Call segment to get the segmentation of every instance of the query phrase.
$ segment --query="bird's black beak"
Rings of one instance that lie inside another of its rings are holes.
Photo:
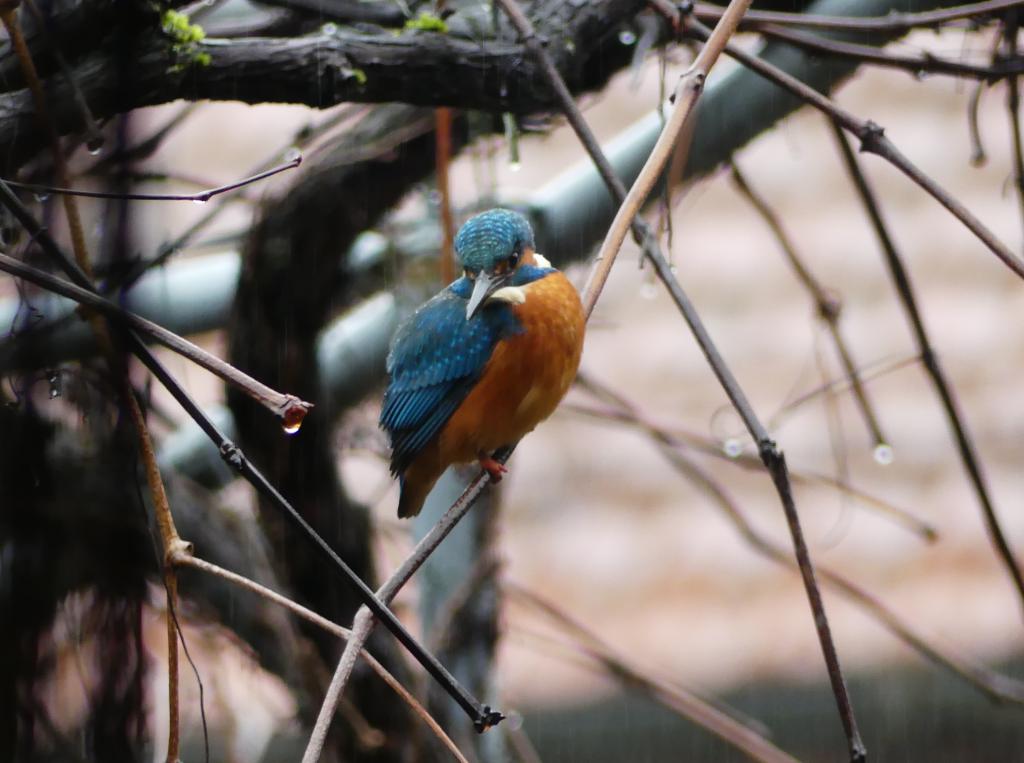
[[[470,320],[486,302],[489,297],[502,286],[510,277],[511,273],[495,274],[497,273],[481,270],[473,283],[473,289],[468,301],[465,319]]]

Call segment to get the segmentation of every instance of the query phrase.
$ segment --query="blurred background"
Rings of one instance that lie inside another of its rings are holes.
[[[478,739],[443,701],[432,696],[431,705],[469,759],[587,761],[744,760],[746,755],[685,717],[681,696],[701,698],[800,760],[841,760],[843,735],[779,500],[743,427],[665,289],[627,240],[589,326],[579,382],[553,417],[522,441],[505,480],[476,507],[469,524],[396,601],[396,612],[512,718]],[[839,326],[883,436],[874,438],[851,391],[830,333],[774,233],[725,165],[658,194],[645,213],[723,356],[783,451],[794,479],[796,501],[865,743],[874,760],[1019,760],[1024,754],[1021,597],[993,548],[975,495],[872,228],[823,115],[804,107],[731,155],[746,182],[773,212],[796,253],[840,309]],[[303,106],[181,102],[134,110],[118,128],[128,146],[173,124],[155,149],[130,167],[134,191],[187,193],[232,182],[302,150],[304,165],[210,203],[82,201],[88,233],[98,252],[119,225],[131,254],[152,257],[215,208],[216,217],[143,282],[197,343],[239,365],[275,367],[280,390],[328,389],[296,436],[244,419],[217,379],[164,349],[157,354],[203,407],[225,417],[248,454],[301,508],[317,476],[306,449],[316,447],[338,477],[328,492],[360,521],[313,514],[315,525],[362,547],[367,578],[386,579],[436,516],[399,522],[385,439],[376,426],[382,388],[379,337],[438,286],[440,196],[430,166],[385,145],[375,160],[428,166],[354,245],[298,256],[293,226],[274,217],[307,183],[330,195],[337,163],[331,152],[372,121],[374,107],[349,104],[318,110]],[[932,198],[880,158],[859,156],[908,271],[938,360],[954,389],[1009,546],[1024,550],[1024,470],[1021,459],[1024,292],[1017,277]],[[197,574],[184,571],[180,625],[200,677],[214,760],[298,759],[337,645],[300,627],[241,591],[211,591]],[[973,79],[865,66],[834,93],[839,106],[883,126],[893,143],[1019,254],[1024,231],[1005,81],[978,89]],[[132,369],[146,396],[181,532],[203,558],[233,553],[238,569],[323,612],[303,582],[330,575],[266,515],[249,485],[225,475],[171,396]],[[524,135],[475,128],[448,173],[456,222],[495,202],[533,208],[588,162],[575,136],[560,118],[521,120]],[[90,640],[90,613],[110,587],[63,583],[39,625],[35,748],[18,759],[58,759],[64,743],[91,759],[82,735],[96,699],[90,664],[102,665],[103,633]],[[78,464],[101,505],[118,476],[92,415],[115,422],[93,369],[45,352],[34,367],[5,355],[7,412],[29,409],[50,428],[40,452]],[[578,99],[588,123],[606,145],[657,110],[692,56],[684,45],[638,55],[603,88]],[[145,756],[161,757],[167,721],[163,594],[155,583],[142,592],[131,630],[142,637]],[[387,739],[393,727],[353,697],[335,753],[349,760],[445,758],[417,733],[411,750]],[[885,52],[986,63],[1004,25],[913,32]],[[319,309],[319,355],[303,354],[299,329],[271,347],[260,324],[287,312],[289,300],[301,317]],[[204,754],[198,692],[186,663],[182,677],[185,760]],[[263,281],[274,268],[315,267],[342,285],[305,300],[299,287]],[[38,293],[5,277],[0,286],[13,336]],[[424,698],[428,681],[378,633],[386,658]],[[544,251],[582,289],[591,266],[581,255]],[[310,356],[358,378],[348,382],[308,380]],[[97,158],[82,147],[71,158],[83,185],[113,182],[86,172]],[[37,193],[32,208],[63,231],[55,198]],[[630,22],[615,28],[618,45],[636,48],[646,27]],[[7,589],[31,587],[23,565],[4,566]],[[737,70],[724,58],[711,77],[709,96]],[[4,555],[17,558],[18,522],[7,521]],[[352,605],[331,594],[339,624],[349,625]],[[432,501],[438,514],[458,492],[453,482]],[[971,108],[984,156],[972,156]],[[8,476],[9,499],[23,500],[17,480]],[[394,706],[394,694],[355,694]],[[370,263],[365,277],[351,275],[360,256]],[[483,668],[458,653],[484,652]],[[290,249],[274,249],[275,236],[290,236]],[[360,207],[353,195],[329,203]]]

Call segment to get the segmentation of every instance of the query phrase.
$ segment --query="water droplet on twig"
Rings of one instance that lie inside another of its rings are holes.
[[[743,446],[740,440],[735,438],[730,438],[723,443],[723,452],[730,458],[734,459],[739,457],[743,451]]]
[[[880,443],[873,449],[873,457],[877,464],[884,466],[890,465],[894,459],[894,454],[893,449],[888,443]]]

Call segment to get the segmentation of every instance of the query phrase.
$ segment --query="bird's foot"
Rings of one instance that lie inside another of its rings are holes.
[[[501,481],[503,475],[508,472],[508,468],[503,464],[491,457],[486,455],[481,455],[478,460],[481,468],[488,473],[492,482],[497,483]]]

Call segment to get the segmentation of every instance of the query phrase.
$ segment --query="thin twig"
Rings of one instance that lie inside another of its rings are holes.
[[[632,663],[597,634],[555,602],[513,581],[503,581],[503,589],[542,612],[564,629],[577,635],[583,641],[579,645],[589,657],[603,666],[609,674],[628,685],[641,689],[657,702],[706,729],[730,745],[742,751],[754,760],[781,763],[796,763],[796,759],[773,744],[756,730],[742,723],[687,689],[650,674]]]
[[[883,128],[871,121],[861,120],[794,77],[768,62],[730,44],[725,51],[737,61],[837,121],[842,127],[860,140],[861,150],[876,154],[889,162],[943,205],[1017,275],[1024,277],[1024,263],[986,226],[940,185],[914,165],[885,135]],[[699,39],[707,39],[711,31],[693,17],[684,20],[687,30]]]
[[[190,549],[180,548],[172,557],[172,562],[178,566],[187,566],[221,578],[285,608],[309,622],[345,640],[350,639],[351,631],[282,595],[248,578],[193,556]],[[361,654],[371,668],[387,685],[391,687],[447,748],[457,760],[466,763],[466,759],[453,741],[419,701],[369,652],[363,650]]]
[[[893,13],[871,18],[834,16],[754,10],[747,13],[741,26],[745,29],[756,28],[764,24],[773,24],[842,31],[905,33],[913,29],[939,26],[950,22],[984,16],[995,15],[1002,11],[1024,5],[1024,0],[988,0],[988,1],[917,13]],[[724,13],[723,7],[707,3],[696,3],[693,12],[696,17],[704,21],[717,21]]]
[[[584,311],[590,316],[628,230],[632,227],[640,209],[677,147],[677,143],[701,92],[708,72],[726,46],[749,5],[749,0],[732,0],[715,29],[688,70],[680,77],[673,95],[673,110],[640,173],[627,194],[622,193],[622,184],[615,175],[553,65],[542,66],[564,110],[607,185],[619,208],[599,252],[583,297]],[[762,426],[711,339],[691,302],[677,281],[667,260],[652,243],[653,236],[641,236],[644,251],[676,303],[720,382],[757,444],[761,458],[775,485],[784,509],[847,742],[851,761],[863,761],[866,757],[818,588],[791,491],[784,456]],[[499,0],[530,50],[543,62],[548,56],[538,42],[528,20],[518,9],[514,0]]]
[[[452,116],[451,109],[445,107],[435,108],[435,134],[437,163],[436,180],[441,221],[442,243],[439,254],[441,284],[448,284],[455,279],[455,262],[453,246],[455,231],[452,209],[449,179],[449,169],[452,151],[451,140]]]
[[[981,97],[986,86],[985,82],[978,81],[974,86],[968,101],[967,112],[968,131],[971,148],[970,162],[973,167],[980,167],[988,160],[981,139],[979,124],[979,110]]]
[[[293,159],[264,171],[234,182],[192,194],[156,194],[112,192],[56,187],[34,184],[22,183],[11,180],[3,180],[7,185],[39,194],[67,195],[80,197],[137,201],[189,201],[197,203],[204,203],[216,196],[241,188],[285,171],[296,168],[302,163],[302,156],[300,155]]]
[[[781,220],[763,196],[754,190],[733,159],[730,165],[732,179],[742,195],[746,197],[771,230],[798,278],[814,301],[818,316],[828,329],[845,374],[876,448],[887,442],[861,380],[857,365],[839,327],[839,320],[842,308],[841,299],[833,292],[825,288],[810,271],[803,259],[798,253]]]
[[[34,16],[43,39],[47,44],[71,90],[74,102],[79,111],[86,136],[85,142],[87,149],[91,152],[98,152],[104,144],[105,140],[78,83],[78,78],[75,72],[69,65],[59,45],[55,43],[50,34],[50,22],[39,10],[34,0],[24,0],[24,4]]]
[[[1014,583],[1022,607],[1024,607],[1024,575],[1001,526],[988,490],[982,469],[955,394],[942,369],[923,322],[907,269],[890,235],[874,193],[860,167],[857,158],[838,125],[830,122],[845,163],[877,236],[890,274],[912,329],[924,367],[935,387],[955,438],[963,466],[971,482],[981,509],[991,543]]]
[[[1018,76],[1010,76],[1007,81],[1007,102],[1011,131],[1011,139],[1013,154],[1013,174],[1022,221],[1024,225],[1024,149],[1022,145],[1020,110],[1019,80]],[[1011,60],[1017,60],[1017,37],[1019,26],[1017,22],[1017,17],[1013,14],[1008,14],[1004,25],[1003,36],[1006,43],[1006,59]]]
[[[254,379],[230,364],[165,328],[123,308],[91,291],[59,278],[0,253],[0,269],[95,310],[151,339],[204,368],[247,394],[282,420],[282,426],[294,432],[313,405],[293,395],[279,392]],[[9,201],[3,184],[0,180],[0,204]],[[40,241],[38,232],[29,231]]]
[[[798,32],[774,25],[765,25],[758,28],[759,33],[768,38],[778,40],[815,53],[834,57],[845,58],[865,63],[904,70],[922,76],[926,74],[943,74],[957,77],[972,78],[991,83],[1004,78],[1013,78],[1024,69],[1024,61],[1011,57],[997,64],[977,64],[945,59],[926,52],[915,55],[899,54],[881,50],[873,46],[846,42]]]
[[[724,452],[721,446],[709,438],[687,431],[682,432],[662,426],[643,413],[633,408],[625,409],[616,400],[614,406],[587,406],[577,403],[565,403],[565,409],[594,419],[630,426],[646,433],[669,447],[691,449],[750,471],[762,471],[763,464],[758,457],[744,453],[734,455]],[[935,527],[922,518],[901,507],[863,491],[847,481],[828,474],[793,469],[789,474],[794,483],[800,485],[815,485],[832,488],[857,500],[929,543],[937,541],[940,535]]]
[[[927,659],[958,676],[995,701],[1024,704],[1024,684],[930,643],[898,615],[865,589],[842,575],[825,567],[819,567],[821,578],[864,608],[887,629]],[[691,480],[701,484],[745,540],[757,551],[768,558],[792,568],[794,564],[786,550],[760,534],[745,516],[723,485],[705,469],[678,451],[662,450],[671,463]]]

